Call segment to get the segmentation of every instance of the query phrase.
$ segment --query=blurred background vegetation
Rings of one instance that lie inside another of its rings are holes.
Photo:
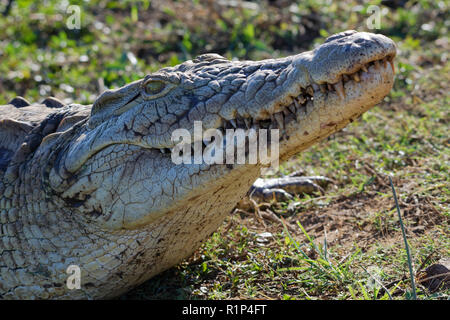
[[[216,52],[229,58],[248,59],[258,59],[283,56],[310,49],[328,35],[348,29],[368,30],[366,22],[370,15],[367,11],[369,5],[378,5],[382,15],[380,29],[373,31],[385,34],[404,45],[405,50],[419,50],[429,42],[439,39],[448,32],[448,1],[338,1],[321,0],[293,1],[282,0],[238,1],[187,0],[171,1],[156,0],[128,1],[107,1],[103,0],[83,1],[53,0],[40,1],[24,0],[0,0],[0,7],[0,79],[0,103],[5,103],[17,95],[21,95],[33,102],[38,102],[47,96],[55,96],[67,102],[92,103],[103,88],[112,88],[124,85],[164,66],[174,65],[203,53]],[[81,28],[72,30],[66,27],[72,13],[66,9],[71,5],[79,5],[81,14]],[[408,76],[415,67],[405,62],[400,63],[402,85],[408,86]],[[420,64],[433,64],[441,61],[444,57],[429,55]]]

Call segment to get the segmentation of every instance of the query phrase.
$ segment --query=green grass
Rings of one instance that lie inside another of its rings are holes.
[[[385,34],[396,41],[399,51],[395,62],[397,72],[394,88],[384,101],[342,131],[282,164],[276,175],[286,174],[302,168],[307,175],[323,175],[333,178],[336,183],[327,189],[325,195],[300,196],[287,203],[273,203],[266,207],[294,227],[294,231],[274,222],[266,221],[264,227],[252,212],[231,214],[220,229],[188,260],[154,278],[121,298],[126,299],[170,298],[209,299],[409,299],[413,297],[408,265],[415,274],[443,258],[450,258],[449,201],[450,142],[448,137],[450,68],[448,62],[448,3],[444,1],[408,1],[405,7],[388,8],[375,1],[382,8],[381,30],[368,30],[366,24],[368,3],[361,5],[359,1],[302,1],[291,6],[271,5],[265,1],[254,1],[258,8],[222,7],[197,1],[166,1],[159,4],[152,1],[70,1],[81,6],[82,26],[81,30],[68,30],[65,25],[67,15],[59,0],[43,1],[15,1],[9,15],[0,17],[0,104],[20,95],[35,103],[49,96],[55,96],[67,102],[92,103],[98,95],[101,81],[108,88],[118,87],[165,66],[176,64],[205,52],[217,52],[229,58],[258,59],[283,56],[312,48],[327,36],[347,29],[366,30]],[[449,299],[449,288],[431,292],[417,280],[417,299]],[[399,220],[389,182],[390,176],[394,183],[402,216]],[[400,222],[404,225],[411,255],[408,260]]]

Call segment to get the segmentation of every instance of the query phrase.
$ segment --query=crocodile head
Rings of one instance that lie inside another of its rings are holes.
[[[385,97],[392,87],[394,74],[393,61],[397,51],[394,42],[382,35],[352,31],[347,31],[330,37],[314,50],[284,58],[259,61],[230,61],[216,54],[206,54],[173,67],[165,68],[117,90],[106,91],[94,102],[90,117],[65,133],[73,136],[62,147],[48,178],[52,190],[78,211],[107,228],[118,229],[135,229],[176,213],[181,226],[193,222],[187,212],[196,212],[203,224],[208,225],[208,211],[221,212],[221,218],[244,196],[254,180],[258,177],[262,164],[174,164],[170,153],[178,143],[171,138],[175,129],[184,129],[193,134],[195,121],[201,121],[202,129],[256,128],[279,129],[279,158],[284,159],[302,150],[342,128]],[[222,219],[215,219],[213,225],[206,232],[211,232]]]

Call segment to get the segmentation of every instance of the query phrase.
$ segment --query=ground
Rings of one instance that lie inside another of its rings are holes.
[[[51,1],[43,5],[30,1],[16,1],[0,20],[0,27],[7,37],[0,40],[0,105],[19,94],[31,101],[40,101],[49,94],[68,102],[91,103],[104,87],[117,87],[167,65],[173,65],[204,52],[217,52],[230,58],[255,59],[283,56],[312,48],[330,34],[348,29],[383,33],[396,41],[399,51],[395,64],[397,73],[394,89],[385,100],[342,131],[282,164],[271,176],[280,176],[300,170],[306,175],[324,175],[335,181],[323,194],[301,195],[286,203],[262,203],[248,212],[236,210],[190,259],[154,278],[120,299],[389,299],[408,299],[413,297],[408,261],[412,264],[417,297],[421,299],[447,299],[450,293],[449,284],[434,270],[449,267],[450,250],[449,209],[449,109],[450,69],[448,65],[449,40],[448,33],[448,3],[444,1],[374,1],[366,3],[351,0],[329,3],[325,1],[303,1],[299,4],[279,0],[244,2],[244,8],[232,2],[197,1],[94,1],[81,4],[81,29],[67,29],[67,2]],[[379,28],[369,30],[371,14],[368,5],[376,5],[381,14]],[[389,179],[391,176],[398,198],[401,220],[398,216]],[[401,221],[405,227],[411,259],[407,255],[401,229]],[[5,11],[8,0],[0,2],[0,11]]]

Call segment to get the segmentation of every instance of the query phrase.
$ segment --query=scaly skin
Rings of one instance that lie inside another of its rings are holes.
[[[345,126],[386,96],[393,84],[392,60],[396,53],[394,42],[381,35],[349,31],[333,36],[313,51],[285,58],[260,61],[229,61],[217,55],[205,55],[171,68],[166,68],[119,89],[103,93],[92,106],[70,105],[56,109],[47,107],[59,105],[54,100],[43,105],[25,106],[17,98],[12,104],[0,107],[0,298],[109,298],[121,294],[188,257],[215,230],[238,201],[242,199],[259,175],[262,165],[241,165],[173,164],[169,150],[176,144],[170,140],[173,129],[184,128],[192,131],[194,120],[202,121],[204,130],[211,128],[277,128],[281,129],[279,150],[281,161],[301,151]],[[78,265],[81,269],[81,289],[69,290],[66,286],[68,265]]]

